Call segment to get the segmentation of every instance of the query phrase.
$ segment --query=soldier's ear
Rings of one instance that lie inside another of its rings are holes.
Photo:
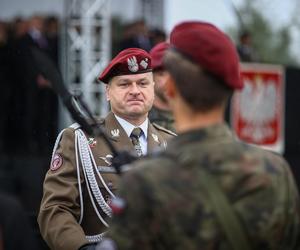
[[[109,92],[110,88],[110,84],[108,84],[110,83],[106,84],[105,88],[106,100],[109,101],[110,101],[110,97]]]
[[[169,73],[168,76],[165,86],[165,89],[166,93],[169,98],[174,98],[174,97],[176,94],[177,90],[174,79],[173,78]]]

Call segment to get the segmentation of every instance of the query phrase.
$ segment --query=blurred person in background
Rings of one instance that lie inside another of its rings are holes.
[[[155,97],[154,101],[153,106],[149,113],[149,117],[150,121],[168,129],[175,132],[174,124],[174,120],[173,115],[170,109],[167,96],[166,97],[165,85],[168,78],[168,74],[163,64],[163,57],[166,50],[170,47],[169,43],[165,42],[160,42],[155,47],[150,50],[150,54],[152,58],[153,76],[155,84],[154,89],[155,93]]]
[[[122,50],[128,48],[140,48],[148,52],[149,52],[152,47],[151,42],[149,36],[149,31],[145,21],[143,20],[137,20],[132,23],[127,25],[125,28],[124,34],[125,34],[124,38],[121,42],[120,45],[120,49]]]
[[[171,47],[164,56],[164,65],[169,74],[166,86],[170,106],[175,118],[175,125],[178,136],[170,142],[166,151],[157,153],[146,159],[139,160],[130,165],[134,169],[123,174],[118,191],[119,196],[111,201],[113,217],[107,237],[97,246],[96,250],[163,249],[211,250],[216,249],[254,250],[300,249],[300,203],[298,190],[288,164],[280,155],[237,140],[224,121],[226,104],[233,93],[243,87],[240,72],[240,64],[235,46],[227,35],[213,25],[205,22],[190,21],[177,24],[170,34]]]
[[[24,36],[28,31],[28,20],[25,19],[21,17],[17,17],[12,21],[10,29],[11,33],[11,38],[12,40],[16,40]]]
[[[31,52],[31,48],[39,49],[50,56],[50,50],[49,43],[45,35],[44,24],[44,18],[38,15],[34,15],[28,21],[28,29],[25,35],[19,37],[15,43],[14,48],[13,61],[15,74],[14,77],[14,86],[17,96],[16,101],[18,102],[16,118],[19,130],[17,128],[20,143],[17,145],[19,154],[40,155],[47,155],[51,150],[57,131],[57,122],[58,102],[57,97],[53,90],[49,81],[44,78],[38,67],[34,62]]]
[[[238,53],[241,61],[244,62],[258,62],[259,60],[257,53],[253,46],[252,42],[252,38],[251,33],[247,31],[242,31],[239,37],[239,42],[237,48]]]
[[[2,244],[2,250],[40,250],[37,244],[37,240],[35,237],[27,216],[23,208],[17,199],[10,195],[0,192],[0,246],[0,250]]]
[[[11,104],[12,94],[10,80],[10,74],[9,70],[10,70],[9,50],[9,46],[8,41],[9,43],[8,25],[6,22],[0,21],[0,80],[1,85],[0,98],[0,115],[1,119],[0,126],[0,155],[4,153],[8,153],[9,149],[6,144],[9,143],[9,137],[12,132],[10,124],[11,114]]]
[[[9,26],[8,51],[8,57],[0,57],[0,64],[4,62],[1,73],[8,69],[8,84],[2,83],[2,88],[1,95],[5,85],[7,85],[9,94],[5,94],[9,101],[3,108],[7,115],[2,120],[9,119],[8,124],[5,129],[1,131],[5,138],[3,142],[3,157],[1,157],[0,180],[0,189],[11,193],[18,197],[23,206],[37,236],[38,237],[39,232],[36,221],[37,213],[42,195],[42,183],[49,164],[50,152],[57,134],[57,118],[58,104],[56,95],[52,89],[50,82],[45,79],[39,69],[39,65],[36,64],[31,53],[32,48],[42,51],[49,55],[49,48],[47,40],[44,34],[43,21],[44,17],[40,16],[35,16],[27,20],[28,19],[16,18]]]
[[[152,28],[149,32],[149,36],[151,43],[152,48],[158,44],[162,42],[165,42],[167,38],[165,31],[161,30],[163,29],[156,28]]]
[[[107,220],[111,214],[110,202],[114,194],[119,179],[112,164],[113,154],[102,137],[93,138],[84,133],[78,124],[74,124],[70,127],[65,129],[58,137],[54,149],[50,168],[45,178],[44,185],[44,193],[40,208],[38,219],[41,233],[51,249],[56,250],[95,249],[95,242],[100,242],[108,226]],[[147,52],[138,48],[130,48],[123,51],[113,58],[98,79],[106,85],[106,95],[112,110],[105,118],[99,120],[99,124],[107,134],[110,140],[117,150],[127,150],[139,157],[157,149],[165,149],[167,145],[167,140],[174,137],[174,133],[148,121],[148,113],[153,103],[154,95],[154,85],[152,73],[151,58]]]
[[[45,34],[49,47],[49,54],[53,61],[58,65],[59,63],[59,45],[59,21],[57,17],[55,16],[47,16],[45,20]]]

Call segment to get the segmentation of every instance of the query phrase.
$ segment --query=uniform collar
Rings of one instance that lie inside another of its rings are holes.
[[[233,136],[231,131],[226,123],[221,123],[202,128],[192,130],[182,133],[178,133],[178,136],[173,139],[169,144],[169,145],[168,149],[173,148],[180,148],[181,145],[184,145],[188,143],[206,143],[221,142],[221,140],[233,140]]]
[[[147,139],[148,131],[148,118],[146,118],[146,119],[141,125],[137,126],[134,125],[130,123],[124,119],[120,117],[115,114],[114,115],[116,119],[125,131],[129,138],[131,133],[134,128],[139,127],[141,128],[145,137],[145,139]]]

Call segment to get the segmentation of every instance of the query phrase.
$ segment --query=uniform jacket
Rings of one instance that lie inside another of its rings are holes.
[[[39,214],[38,221],[42,235],[51,249],[72,250],[77,249],[86,243],[100,240],[103,235],[99,235],[107,230],[107,227],[103,224],[107,223],[109,211],[109,203],[112,196],[109,192],[114,193],[119,178],[110,164],[110,157],[112,154],[102,138],[89,138],[81,131],[79,127],[73,126],[70,128],[65,129],[56,144],[52,158],[51,166],[45,178],[44,185],[44,192]],[[117,150],[127,150],[135,152],[132,144],[126,133],[118,122],[113,114],[109,112],[108,116],[100,121],[101,126],[109,136],[109,138]],[[156,148],[165,148],[167,144],[167,140],[175,135],[163,128],[149,124],[148,129],[148,153]],[[83,171],[83,162],[78,160],[79,164],[76,163],[76,157],[81,158],[89,163],[88,151],[91,150],[95,164],[93,165],[91,160],[92,171],[89,170]],[[78,143],[79,140],[88,147],[80,147]],[[92,184],[94,176],[97,183],[94,187]],[[100,195],[94,190],[99,189],[101,193]],[[92,193],[94,205],[89,193]],[[93,206],[97,206],[98,215]],[[100,178],[96,172],[100,173]],[[98,218],[101,217],[105,222]]]
[[[174,132],[175,131],[174,124],[174,119],[173,114],[169,111],[162,110],[154,106],[153,106],[149,113],[149,120],[153,123],[157,124],[165,128]]]
[[[235,139],[226,125],[220,124],[206,128],[187,132],[180,134],[170,142],[166,151],[147,160],[141,160],[134,163],[135,169],[125,174],[120,183],[119,194],[119,199],[123,199],[123,211],[115,213],[108,234],[118,246],[104,249],[135,249],[170,249],[203,250],[222,249],[226,250],[233,249],[224,232],[211,201],[211,197],[203,183],[203,171],[209,174],[227,199],[239,223],[251,249],[259,250],[272,249],[300,249],[300,212],[298,191],[288,165],[282,157],[271,152],[240,142]]]

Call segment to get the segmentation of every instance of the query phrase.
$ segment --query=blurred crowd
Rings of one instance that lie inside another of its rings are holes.
[[[54,16],[43,16],[35,15],[27,19],[17,18],[9,22],[0,21],[0,81],[1,85],[0,98],[0,110],[1,114],[0,133],[0,205],[2,213],[0,217],[0,222],[5,249],[42,249],[43,242],[39,238],[39,233],[36,226],[36,217],[42,193],[42,185],[44,176],[49,164],[53,144],[57,134],[58,120],[58,99],[49,81],[45,79],[39,66],[35,61],[31,49],[35,48],[45,54],[58,68],[58,19]],[[31,233],[33,227],[35,234]],[[36,248],[32,246],[42,245]]]
[[[0,64],[1,69],[0,73],[1,91],[1,117],[2,119],[0,131],[1,135],[0,146],[1,152],[7,154],[28,154],[35,155],[48,154],[56,137],[58,104],[57,97],[51,87],[50,83],[43,77],[34,61],[30,49],[34,47],[44,52],[57,64],[58,62],[58,20],[55,16],[44,17],[36,15],[27,19],[17,18],[11,22],[6,22],[0,21]]]
[[[149,28],[145,22],[144,20],[136,20],[136,21],[126,24],[123,29],[123,34],[121,39],[119,43],[118,50],[120,51],[124,49],[132,47],[141,48],[149,52],[155,45],[161,42],[163,42],[167,39],[166,34],[162,29],[156,28]]]

